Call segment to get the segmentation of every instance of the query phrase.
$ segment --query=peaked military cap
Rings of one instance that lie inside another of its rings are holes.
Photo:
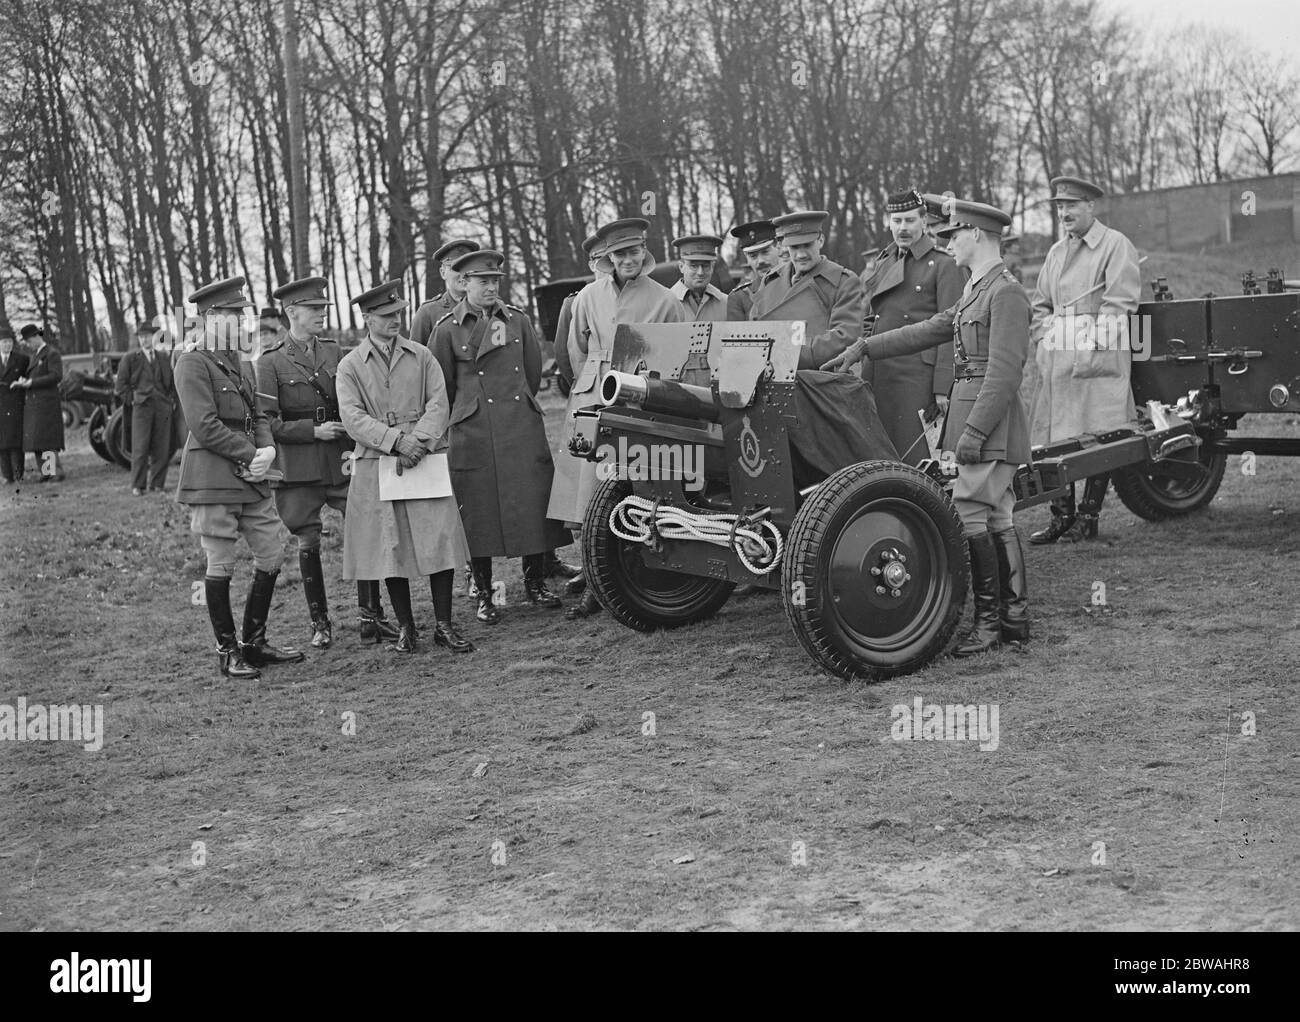
[[[328,285],[327,278],[316,276],[291,281],[274,290],[271,296],[286,306],[297,305],[319,307],[329,306],[330,302],[325,293]]]
[[[273,307],[263,307],[259,313],[259,319],[264,320],[270,319],[280,321],[280,312]]]
[[[408,304],[403,297],[403,283],[399,280],[391,280],[375,287],[354,298],[352,304],[358,305],[362,313],[382,315],[398,311],[407,307]]]
[[[196,305],[200,315],[215,310],[238,310],[255,305],[243,294],[247,279],[242,276],[236,276],[204,285],[191,294],[187,300]]]
[[[465,252],[472,252],[480,249],[479,243],[470,239],[454,239],[443,244],[433,255],[434,262],[440,264],[447,260],[453,260],[457,258],[456,251],[463,248]]]
[[[887,213],[900,213],[918,209],[926,209],[926,204],[919,192],[913,188],[903,192],[891,194],[887,199],[886,208]]]
[[[582,248],[589,260],[597,258],[601,254],[598,250],[600,240],[598,234],[592,234],[585,239],[582,243]]]
[[[1051,201],[1093,201],[1099,199],[1105,194],[1102,189],[1088,181],[1073,176],[1060,176],[1052,179],[1050,183],[1053,193]]]
[[[492,250],[479,250],[460,256],[452,265],[452,269],[462,275],[484,277],[492,276],[497,277],[504,276],[503,266],[505,259],[504,253]]]
[[[822,231],[830,213],[824,211],[814,210],[810,211],[797,211],[773,218],[772,223],[775,229],[776,238],[786,244],[799,244],[814,240]]]
[[[642,218],[626,218],[612,222],[601,227],[597,232],[598,243],[601,247],[601,254],[606,255],[616,251],[646,242],[646,235],[650,225],[649,221]]]
[[[714,235],[692,235],[677,238],[672,241],[672,245],[677,248],[679,258],[686,261],[703,261],[714,260],[718,258],[723,239]]]
[[[1011,225],[1011,216],[991,205],[959,199],[950,199],[949,203],[950,207],[950,220],[935,231],[936,235],[944,236],[965,228],[974,227],[989,231],[1000,237],[1007,226]]]
[[[738,245],[743,253],[750,254],[757,252],[775,243],[776,237],[775,228],[771,220],[757,220],[734,227],[730,232],[730,236],[738,239]]]

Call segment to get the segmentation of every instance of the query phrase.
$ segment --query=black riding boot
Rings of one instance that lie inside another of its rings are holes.
[[[430,575],[431,594],[434,606],[435,616],[434,638],[435,644],[447,647],[454,653],[466,653],[475,650],[473,643],[461,635],[451,619],[452,593],[454,574],[452,568]],[[490,595],[490,584],[488,590]]]
[[[1030,636],[1028,609],[1027,577],[1023,554],[1017,529],[1013,528],[991,533],[996,546],[1000,581],[1000,612],[1001,638],[1003,642],[1026,642]]]
[[[562,605],[561,600],[548,590],[545,581],[545,553],[525,555],[522,559],[522,566],[525,582],[525,595],[528,603],[551,609],[559,609]]]
[[[492,576],[492,559],[488,557],[472,558],[471,569],[476,594],[475,598],[477,603],[476,616],[478,620],[493,626],[500,621],[500,615],[493,603]]]
[[[584,593],[580,602],[569,608],[565,615],[567,619],[572,620],[586,618],[599,613],[602,607],[589,587]]]
[[[1029,542],[1034,545],[1043,545],[1057,542],[1076,522],[1076,513],[1074,488],[1072,483],[1066,497],[1059,498],[1051,502],[1052,522],[1044,529],[1030,535]]]
[[[219,666],[221,675],[239,680],[254,680],[260,677],[260,672],[245,661],[236,638],[236,631],[230,601],[230,589],[231,579],[226,577],[205,576],[205,598],[215,638],[218,644]]]
[[[246,661],[258,667],[274,664],[299,662],[305,659],[305,654],[297,649],[273,647],[267,640],[266,632],[270,606],[279,572],[267,572],[256,568],[249,594],[246,600],[243,627],[243,651]]]
[[[991,650],[1001,644],[1001,630],[999,612],[1000,581],[998,556],[994,539],[988,532],[967,539],[974,604],[973,628],[953,652],[955,657],[966,657]]]
[[[1087,478],[1082,499],[1079,506],[1079,515],[1074,527],[1062,539],[1067,542],[1091,541],[1098,539],[1098,529],[1099,515],[1109,483],[1109,473],[1104,473]]]
[[[364,642],[377,644],[386,639],[398,639],[399,632],[384,618],[380,596],[380,583],[376,580],[365,580],[357,582],[360,629],[360,638]]]
[[[405,653],[414,653],[418,647],[416,630],[413,618],[409,582],[406,578],[390,577],[385,582],[394,611],[394,616],[398,626],[399,634],[396,642],[389,645],[390,650]]]
[[[329,648],[332,643],[332,624],[328,616],[327,599],[319,549],[300,549],[299,554],[299,562],[303,585],[309,609],[313,632],[311,643],[312,647],[322,649]]]

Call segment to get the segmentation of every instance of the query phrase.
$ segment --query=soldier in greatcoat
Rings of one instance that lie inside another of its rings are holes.
[[[385,581],[399,628],[398,641],[391,647],[400,652],[413,653],[418,648],[409,581],[428,576],[435,614],[434,641],[456,653],[473,651],[474,645],[460,633],[452,619],[452,589],[455,569],[469,559],[469,550],[454,495],[382,500],[380,492],[380,458],[394,458],[391,468],[416,469],[427,456],[447,451],[450,410],[442,369],[428,348],[400,335],[401,311],[406,308],[401,281],[388,281],[353,299],[364,315],[367,335],[339,364],[337,391],[343,425],[356,442],[344,534],[344,577],[355,581]]]
[[[492,558],[521,556],[527,603],[554,609],[562,603],[545,585],[547,553],[572,541],[566,529],[545,515],[553,478],[553,462],[545,432],[542,408],[536,397],[541,378],[541,350],[534,328],[522,311],[500,301],[498,290],[505,258],[500,252],[481,250],[462,256],[453,266],[465,279],[466,295],[435,327],[429,347],[440,364],[451,404],[449,461],[454,489],[469,545],[480,621],[494,625],[500,618],[492,599]]]
[[[861,279],[854,273],[823,255],[824,225],[830,214],[823,211],[800,211],[773,219],[777,239],[790,255],[790,261],[768,275],[755,296],[749,319],[772,321],[788,320],[805,321],[806,331],[797,368],[813,369],[839,354],[862,335],[864,312],[864,297]]]
[[[953,385],[942,444],[954,451],[959,470],[952,496],[967,538],[975,606],[973,629],[954,651],[955,656],[970,656],[1006,642],[1024,642],[1029,636],[1027,584],[1023,553],[1012,515],[1014,496],[1012,485],[1017,468],[1030,459],[1028,421],[1018,393],[1028,349],[1030,313],[1028,295],[1001,263],[1000,236],[1011,217],[988,204],[951,200],[949,223],[935,233],[951,238],[949,249],[958,265],[971,271],[959,302],[921,323],[897,328],[861,340],[822,368],[844,372],[864,355],[874,360],[894,358],[952,342],[955,356]]]
[[[965,276],[948,254],[939,250],[924,226],[925,202],[914,189],[888,196],[886,208],[892,240],[873,260],[864,274],[867,317],[875,317],[873,331],[879,333],[925,320],[955,304],[960,297]],[[922,425],[918,412],[945,413],[952,381],[952,347],[948,344],[880,362],[863,361],[862,378],[872,385],[879,417],[902,461],[914,466],[931,455],[921,439]]]

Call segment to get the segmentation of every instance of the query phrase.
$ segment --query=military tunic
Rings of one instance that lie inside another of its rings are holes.
[[[208,559],[208,575],[227,576],[233,571],[235,541],[242,534],[254,554],[255,567],[265,571],[277,571],[283,560],[284,529],[275,511],[268,482],[248,482],[236,474],[254,458],[258,449],[274,446],[269,423],[257,404],[254,366],[233,352],[214,352],[198,349],[183,353],[175,364],[175,382],[188,429],[175,500],[191,507],[191,531],[198,534]]]
[[[320,337],[303,341],[285,332],[256,361],[259,401],[267,416],[277,448],[277,466],[284,474],[284,480],[275,489],[276,504],[284,524],[306,550],[319,547],[322,509],[326,504],[345,513],[349,481],[345,465],[354,444],[347,435],[335,440],[317,440],[314,431],[318,424],[341,421],[335,381],[339,359],[339,347],[333,339]]]
[[[814,369],[837,356],[861,337],[864,314],[864,293],[861,279],[843,266],[823,257],[811,271],[795,281],[793,264],[785,264],[767,276],[750,309],[750,320],[801,321],[806,322],[806,334],[798,365],[799,369]]]
[[[965,274],[950,256],[936,249],[933,240],[926,234],[900,256],[897,244],[893,242],[879,254],[864,276],[867,316],[877,316],[872,332],[879,333],[923,321],[941,310],[951,308],[961,297]],[[933,406],[935,395],[947,395],[952,384],[953,351],[950,341],[935,348],[928,348],[911,356],[888,359],[880,363],[865,361],[861,367],[862,378],[872,385],[880,420],[903,461],[914,466],[930,454],[919,438],[922,430],[918,412]]]
[[[1028,296],[999,260],[970,285],[970,290],[955,305],[920,323],[873,335],[864,342],[869,359],[888,359],[953,342],[955,359],[950,404],[942,441],[945,449],[952,450],[968,425],[984,437],[981,447],[981,461],[1004,461],[1016,465],[1027,463],[1031,457],[1027,416],[1017,393],[1028,351],[1030,314]]]
[[[464,299],[434,327],[429,347],[442,369],[451,406],[449,462],[453,484],[472,557],[523,556],[545,552],[572,542],[568,531],[545,516],[555,469],[537,396],[541,377],[541,348],[530,320],[519,310],[499,302],[484,317]]]
[[[344,577],[350,580],[376,580],[394,577],[417,578],[464,565],[470,554],[454,496],[382,502],[379,497],[379,456],[391,454],[401,432],[423,442],[427,451],[446,451],[450,408],[442,371],[430,350],[403,337],[395,338],[388,363],[367,335],[358,347],[345,355],[338,365],[337,390],[342,421],[356,443],[348,500],[350,513],[345,516]]]
[[[410,331],[410,340],[427,347],[434,327],[438,321],[455,307],[457,300],[447,291],[434,298],[426,301],[418,307],[412,317]]]

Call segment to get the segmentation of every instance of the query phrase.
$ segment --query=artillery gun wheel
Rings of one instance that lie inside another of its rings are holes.
[[[115,410],[109,418],[104,435],[105,446],[111,454],[111,460],[121,467],[129,469],[131,465],[131,454],[126,435],[128,427],[125,421],[125,405]]]
[[[87,421],[89,442],[96,454],[107,462],[114,463],[115,459],[108,445],[107,436],[108,410],[103,406],[98,406],[92,411],[91,415]]]
[[[582,539],[584,571],[589,586],[602,606],[620,623],[640,631],[678,627],[711,618],[730,596],[735,583],[646,567],[641,557],[641,546],[618,538],[609,529],[610,517],[619,502],[633,492],[628,480],[606,479],[597,485],[585,517]]]
[[[1227,454],[1203,442],[1199,450],[1200,473],[1193,477],[1177,476],[1163,472],[1158,464],[1117,470],[1113,476],[1114,487],[1122,503],[1137,516],[1153,522],[1187,514],[1203,507],[1211,501],[1220,487],[1227,463]]]
[[[849,680],[885,678],[919,669],[945,651],[959,623],[969,583],[968,559],[961,521],[943,489],[919,470],[894,462],[874,461],[848,466],[829,477],[803,503],[790,530],[783,563],[785,609],[799,642],[817,663],[831,673]]]

